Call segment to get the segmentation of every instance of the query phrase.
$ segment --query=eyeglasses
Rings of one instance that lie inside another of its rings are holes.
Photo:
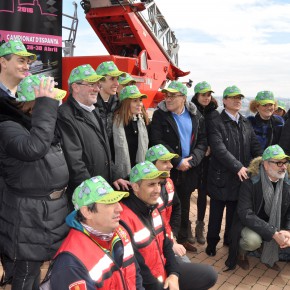
[[[86,86],[90,88],[100,88],[100,84],[98,83],[87,83],[89,84],[81,83],[77,83],[75,84]]]
[[[185,95],[180,94],[166,93],[165,96],[165,98],[173,98],[182,97]]]
[[[269,161],[267,162],[275,164],[279,167],[283,167],[281,166],[286,165],[286,167],[289,163],[289,161],[282,162],[280,161],[281,162]]]
[[[243,99],[243,97],[239,95],[235,96],[227,96],[226,99],[239,100]]]

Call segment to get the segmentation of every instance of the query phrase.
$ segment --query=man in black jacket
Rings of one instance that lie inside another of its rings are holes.
[[[216,246],[220,239],[219,235],[222,221],[224,208],[226,207],[226,223],[224,237],[224,245],[228,245],[230,237],[229,233],[238,198],[238,191],[241,184],[244,180],[248,179],[247,168],[252,158],[262,155],[262,149],[258,141],[251,125],[247,119],[242,116],[239,112],[244,97],[238,87],[231,86],[226,88],[223,94],[223,102],[225,108],[220,115],[217,111],[208,124],[209,132],[208,138],[212,153],[208,173],[208,190],[210,197],[210,212],[207,237],[207,244],[206,253],[210,256],[216,256]]]
[[[67,102],[60,106],[57,125],[62,139],[62,143],[70,174],[70,178],[67,192],[70,198],[74,190],[82,181],[94,176],[101,175],[118,189],[121,187],[127,189],[128,182],[120,178],[121,175],[112,161],[109,143],[106,131],[100,119],[98,111],[94,105],[97,100],[97,95],[100,90],[99,86],[99,82],[103,77],[96,74],[96,73],[90,65],[87,64],[76,67],[72,71],[69,78],[69,89],[71,94],[68,98]]]
[[[165,100],[159,103],[156,110],[153,115],[150,138],[151,145],[163,144],[171,153],[175,153],[180,156],[172,160],[173,168],[171,171],[171,176],[177,193],[181,203],[181,224],[177,239],[178,243],[182,244],[189,251],[196,251],[196,249],[192,244],[192,240],[189,240],[189,231],[190,225],[189,221],[190,201],[191,193],[197,188],[198,182],[198,174],[196,170],[204,156],[207,149],[207,142],[204,118],[193,103],[187,101],[187,89],[185,85],[179,82],[173,81],[167,88],[162,91],[165,93]]]
[[[65,191],[69,176],[68,169],[60,145],[59,140],[55,134],[55,126],[59,104],[57,100],[65,96],[66,92],[55,92],[53,79],[49,77],[40,80],[36,75],[24,78],[19,85],[16,100],[10,99],[5,103],[1,103],[0,118],[0,171],[3,176],[4,184],[1,196],[0,219],[0,248],[13,265],[12,289],[34,290],[39,289],[40,271],[41,264],[53,257],[62,240],[66,236],[68,228],[65,224],[65,218],[68,213],[67,202]]]
[[[117,94],[117,90],[119,85],[119,81],[118,80],[120,76],[125,76],[127,73],[120,71],[113,61],[107,61],[102,63],[96,68],[96,73],[104,77],[100,81],[100,89],[97,100],[96,107],[98,108],[100,116],[106,130],[108,137],[110,145],[112,156],[112,160],[115,161],[114,147],[113,138],[113,121],[114,113],[119,106],[119,99]]]
[[[132,242],[135,255],[140,267],[143,280],[143,285],[146,290],[156,290],[167,289],[171,290],[182,289],[180,290],[208,289],[214,285],[217,279],[217,274],[212,266],[200,264],[186,263],[179,261],[177,263],[172,247],[172,243],[166,234],[160,213],[157,208],[161,189],[161,180],[169,176],[167,171],[160,171],[149,161],[136,164],[133,168],[130,173],[131,186],[133,191],[127,199],[122,201],[123,212],[121,214],[121,223],[127,230],[131,237]]]
[[[242,269],[249,270],[249,263],[245,254],[249,251],[253,251],[260,248],[261,262],[268,267],[278,271],[279,267],[276,263],[279,259],[279,253],[281,248],[285,248],[290,246],[290,181],[288,177],[289,171],[289,156],[285,154],[282,148],[278,145],[273,145],[266,148],[262,156],[254,159],[249,166],[248,171],[250,178],[242,183],[239,193],[237,212],[232,229],[232,242],[230,246],[230,253],[226,263],[229,269],[233,269],[237,263]]]
[[[29,65],[32,61],[36,59],[36,55],[28,52],[23,44],[20,40],[11,40],[7,42],[2,44],[0,48],[0,116],[4,111],[4,114],[6,110],[5,108],[9,100],[15,100],[17,93],[17,87],[19,83],[27,74],[29,69]],[[11,281],[12,273],[11,273],[13,265],[11,261],[10,264],[4,255],[1,255],[1,261],[5,271],[5,278],[3,274],[0,284],[0,286],[4,285]],[[4,184],[3,178],[1,176],[1,169],[0,171],[0,193],[2,192],[2,188]],[[1,115],[0,120],[1,122]]]

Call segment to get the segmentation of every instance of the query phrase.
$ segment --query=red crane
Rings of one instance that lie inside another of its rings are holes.
[[[145,107],[154,107],[163,97],[159,90],[165,86],[167,80],[174,80],[189,74],[189,72],[184,72],[178,68],[178,53],[179,45],[174,33],[169,27],[165,19],[153,0],[142,1],[128,0],[121,1],[117,0],[81,0],[81,6],[83,7],[87,20],[107,50],[109,55],[97,56],[67,56],[63,57],[62,70],[63,68],[63,85],[65,86],[71,70],[75,67],[82,64],[89,63],[95,68],[102,62],[110,60],[114,61],[120,70],[128,72],[137,81],[137,85],[142,92],[148,94],[148,99],[144,100]]]

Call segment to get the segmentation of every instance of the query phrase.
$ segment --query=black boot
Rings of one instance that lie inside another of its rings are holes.
[[[190,244],[194,244],[195,242],[195,238],[193,237],[191,225],[192,222],[189,220],[188,225],[188,236],[187,240]]]

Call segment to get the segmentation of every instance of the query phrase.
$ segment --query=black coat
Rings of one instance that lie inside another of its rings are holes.
[[[58,140],[54,134],[57,115],[58,102],[49,98],[43,97],[36,99],[31,118],[25,115],[7,100],[1,99],[0,120],[0,167],[4,183],[2,189],[0,213],[0,243],[1,249],[10,259],[38,261],[48,260],[52,258],[67,233],[68,229],[65,223],[65,218],[68,213],[67,200],[65,195],[57,199],[52,200],[48,197],[51,192],[62,189],[68,184],[68,169]]]
[[[75,188],[85,180],[94,176],[100,175],[110,183],[111,183],[119,178],[117,168],[112,161],[108,138],[101,121],[97,110],[94,110],[93,113],[99,126],[89,118],[88,119],[86,113],[71,95],[66,102],[59,107],[57,126],[60,133],[62,141],[62,145],[70,173],[68,191],[69,195],[71,196]]]
[[[259,141],[261,145],[263,150],[267,148],[268,146],[278,144],[284,124],[284,119],[281,117],[273,114],[269,120],[263,120],[260,116],[258,112],[255,116],[250,116],[247,118],[250,122],[251,123],[258,140]]]
[[[196,96],[194,96],[191,101],[195,104],[200,113],[202,114],[205,119],[206,131],[208,132],[209,130],[208,125],[209,127],[210,120],[214,117],[216,109],[217,109],[217,103],[215,99],[215,101],[211,101],[206,107],[201,106],[199,102],[198,101]],[[199,174],[199,181],[200,185],[207,185],[208,169],[209,165],[210,155],[206,156],[205,156],[199,166],[198,170],[197,170]],[[208,144],[209,144],[209,140],[207,139],[208,140]]]
[[[275,232],[280,229],[275,228],[273,225],[269,224],[267,220],[264,219],[260,216],[264,216],[263,208],[264,204],[263,194],[261,181],[259,171],[259,167],[261,163],[261,158],[256,158],[251,164],[249,170],[250,178],[242,183],[239,192],[239,198],[237,208],[237,212],[234,218],[231,230],[231,241],[229,251],[229,256],[225,264],[231,269],[235,267],[237,259],[241,231],[243,227],[247,227],[259,234],[263,241],[270,241]],[[281,229],[290,230],[290,179],[286,176],[283,183],[281,213]],[[288,174],[290,168],[288,166]]]
[[[112,159],[114,162],[115,160],[114,148],[113,137],[113,127],[114,113],[119,106],[121,104],[117,95],[111,95],[108,101],[109,102],[104,102],[103,98],[101,96],[99,92],[97,99],[97,103],[95,105],[98,109],[99,115],[102,121],[108,137],[111,151]]]
[[[171,178],[176,186],[184,182],[187,186],[188,192],[194,191],[198,185],[198,177],[197,168],[204,156],[207,146],[207,142],[205,124],[204,118],[192,103],[186,103],[186,107],[189,111],[192,122],[192,140],[190,148],[190,154],[188,157],[192,156],[193,158],[188,162],[191,164],[192,168],[185,172],[180,171],[176,168],[182,160],[182,149],[177,125],[171,112],[166,109],[165,102],[163,101],[158,105],[158,109],[154,112],[151,124],[150,139],[151,146],[159,144],[164,144],[170,152],[178,154],[180,156],[171,160],[173,167],[171,171]]]
[[[283,149],[288,156],[290,153],[290,117],[285,123],[285,124],[282,130],[281,136],[279,142],[279,144]]]
[[[220,114],[216,111],[209,123],[209,127],[208,137],[211,150],[211,156],[208,174],[208,190],[211,198],[226,201],[234,201],[238,199],[238,190],[241,183],[237,174],[242,167],[247,167],[252,159],[253,158],[262,155],[262,150],[251,125],[247,119],[240,114],[239,125],[228,116],[224,110]]]

